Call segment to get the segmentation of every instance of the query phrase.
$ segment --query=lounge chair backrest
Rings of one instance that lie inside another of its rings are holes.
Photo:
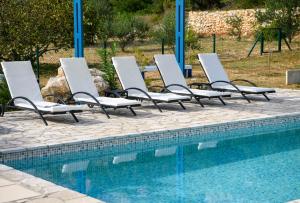
[[[134,56],[123,56],[119,57],[112,57],[113,64],[120,80],[122,86],[124,90],[128,88],[138,88],[146,92],[148,92],[148,90],[146,86],[139,68],[136,62],[136,60]],[[131,90],[130,89],[129,94],[141,93],[135,90]]]
[[[99,97],[99,95],[96,87],[92,79],[86,60],[83,58],[61,58],[60,60],[61,66],[64,72],[66,78],[68,82],[70,89],[73,94],[77,92],[85,92],[89,93],[95,97]],[[79,94],[74,98],[91,98],[83,94]]]
[[[30,61],[17,61],[13,62],[3,62],[1,63],[3,70],[9,89],[12,98],[21,96],[25,97],[34,102],[39,101],[43,101],[43,100],[37,80],[33,71],[32,66]],[[23,100],[17,100],[16,99],[15,104],[20,103],[28,103]]]
[[[163,54],[165,55],[157,54],[159,55],[154,55],[155,62],[159,70],[164,82],[165,86],[167,86],[173,84],[177,84],[187,87],[187,84],[183,75],[182,71],[181,71],[177,61],[174,54]],[[168,88],[171,90],[182,89],[181,87],[176,86]]]
[[[217,54],[215,53],[207,53],[205,54],[198,54],[198,57],[204,71],[210,83],[217,81],[225,81],[229,82],[230,81],[227,74],[224,69],[224,68],[219,59]],[[224,84],[219,84],[222,85]]]

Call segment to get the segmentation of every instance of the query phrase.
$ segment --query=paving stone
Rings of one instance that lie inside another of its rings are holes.
[[[5,186],[11,185],[14,184],[14,183],[5,179],[1,178],[0,179],[0,187]]]
[[[85,195],[82,194],[74,191],[69,190],[65,190],[63,191],[57,192],[50,195],[48,196],[51,197],[52,197],[60,199],[65,201],[68,200],[84,197]]]
[[[26,201],[26,203],[63,203],[65,202],[57,198],[39,198],[37,199]]]
[[[100,203],[102,202],[98,200],[90,197],[82,197],[84,198],[79,198],[66,201],[64,202],[67,203]]]
[[[8,202],[11,201],[15,201],[21,199],[29,198],[37,196],[41,195],[40,194],[33,191],[27,189],[21,186],[17,185],[12,185],[8,186],[0,187],[0,203]]]

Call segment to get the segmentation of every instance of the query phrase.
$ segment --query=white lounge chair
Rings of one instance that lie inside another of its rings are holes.
[[[223,99],[223,97],[229,97],[232,95],[228,93],[217,92],[219,91],[205,90],[193,89],[189,87],[188,86],[182,73],[180,69],[174,54],[166,54],[162,55],[160,54],[154,56],[155,62],[158,68],[162,78],[164,82],[165,88],[171,92],[174,93],[182,95],[187,95],[193,97],[203,108],[203,103],[199,100],[203,98],[213,99],[215,98],[220,100],[225,106],[226,104]]]
[[[235,92],[240,93],[250,104],[250,99],[245,95],[252,94],[260,94],[264,96],[268,101],[271,100],[267,97],[266,93],[275,93],[275,90],[272,88],[257,87],[254,83],[248,80],[243,79],[239,79],[231,81],[230,81],[228,76],[225,71],[216,53],[207,53],[205,54],[198,54],[198,57],[204,71],[209,81],[211,88],[220,91]],[[234,83],[239,81],[245,82],[247,83],[251,85],[252,86],[247,86],[237,85]]]
[[[127,94],[127,97],[130,98],[142,100],[147,100],[152,102],[160,112],[162,112],[161,108],[156,104],[163,102],[165,103],[178,102],[183,109],[185,109],[184,104],[183,106],[182,101],[189,101],[190,97],[178,95],[171,93],[163,93],[149,92],[142,77],[141,73],[137,64],[134,56],[126,56],[124,57],[113,57],[112,60],[122,86],[124,90]]]
[[[95,105],[101,108],[108,118],[110,117],[106,110],[107,108],[111,108],[115,109],[120,108],[128,108],[135,116],[136,114],[132,107],[140,106],[142,104],[138,101],[135,101],[122,98],[100,97],[99,94],[90,74],[86,60],[83,58],[60,58],[60,62],[72,94],[70,98],[73,98],[77,103],[81,103],[88,104],[90,107]]]
[[[74,113],[80,112],[85,107],[77,105],[66,105],[62,100],[57,98],[60,103],[47,102],[43,100],[37,80],[33,71],[32,66],[30,61],[17,61],[15,62],[3,62],[1,63],[3,70],[9,89],[12,99],[8,102],[6,106],[2,112],[2,117],[4,114],[5,108],[10,108],[31,110],[37,113],[43,121],[45,125],[49,125],[48,124],[43,115],[46,114],[64,114],[68,112],[70,113],[76,122],[79,122]],[[46,95],[49,96],[55,96],[53,95]]]

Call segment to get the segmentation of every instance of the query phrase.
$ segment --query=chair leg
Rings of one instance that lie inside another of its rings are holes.
[[[185,111],[186,109],[182,102],[180,101],[178,101],[179,104]]]
[[[267,101],[270,101],[270,99],[265,93],[261,94],[266,98]]]
[[[80,122],[79,121],[75,114],[73,114],[75,113],[70,111],[69,113],[70,113],[76,122]]]
[[[240,94],[244,97],[243,98],[245,99],[249,102],[247,103],[251,103],[250,99],[243,93]]]
[[[218,97],[218,98],[221,102],[223,105],[227,105],[226,104],[222,97]]]
[[[131,111],[134,116],[136,116],[137,115],[131,106],[128,107],[130,111]]]
[[[162,113],[162,109],[157,105],[157,102],[152,100],[153,103],[158,110]]]
[[[204,107],[203,103],[202,103],[198,97],[195,97],[196,101],[200,104],[201,107]]]
[[[100,107],[107,117],[109,120],[110,118],[110,117],[105,108],[101,105]]]
[[[39,114],[40,117],[46,126],[48,126],[48,124],[43,115],[40,111],[35,112],[38,114]]]

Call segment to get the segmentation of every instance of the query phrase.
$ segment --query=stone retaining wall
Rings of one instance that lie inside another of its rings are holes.
[[[226,19],[232,16],[236,15],[242,17],[243,21],[242,32],[244,36],[249,36],[253,34],[255,29],[256,20],[255,15],[255,9],[245,9],[243,10],[218,11],[192,11],[188,12],[188,25],[190,26],[198,33],[205,36],[210,35],[214,33],[218,35],[228,35],[230,26],[226,23]]]

